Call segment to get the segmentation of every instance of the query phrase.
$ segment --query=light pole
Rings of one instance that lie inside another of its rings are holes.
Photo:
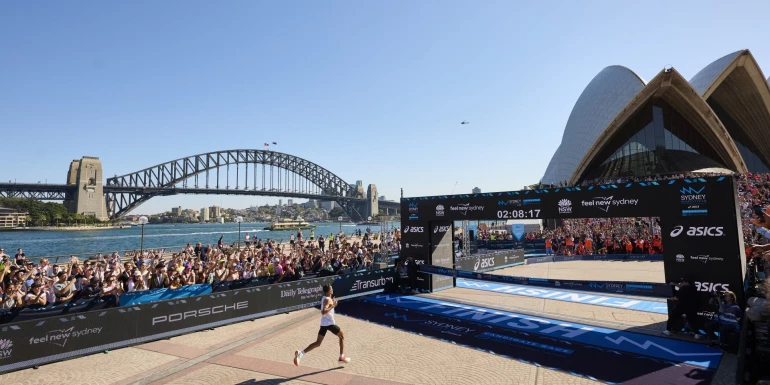
[[[341,231],[341,225],[343,218],[344,217],[340,216],[339,215],[338,220],[340,224],[340,233]]]
[[[238,249],[240,249],[240,245],[241,229],[241,222],[243,221],[243,217],[241,216],[236,216],[234,219],[234,221],[238,223]]]
[[[138,221],[141,225],[141,242],[140,255],[143,259],[144,255],[143,253],[144,233],[144,225],[148,223],[148,219],[146,216],[142,216],[138,218]]]

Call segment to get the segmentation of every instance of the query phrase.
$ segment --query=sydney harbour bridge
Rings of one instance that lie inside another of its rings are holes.
[[[379,209],[384,209],[387,214],[396,214],[400,207],[398,202],[379,200],[376,185],[370,184],[365,191],[363,186],[351,185],[329,170],[305,159],[287,154],[268,150],[238,149],[212,152],[185,157],[160,164],[127,174],[104,179],[100,159],[93,157],[85,157],[71,161],[66,184],[14,183],[0,183],[0,197],[14,197],[44,200],[62,200],[70,212],[94,216],[100,219],[114,219],[124,216],[153,197],[183,194],[203,194],[244,195],[303,198],[337,202],[354,222],[379,214]]]

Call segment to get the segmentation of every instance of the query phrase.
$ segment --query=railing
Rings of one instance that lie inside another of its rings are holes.
[[[382,269],[338,276],[308,279],[285,284],[279,283],[270,286],[271,290],[241,290],[199,295],[188,300],[132,305],[130,309],[119,307],[82,312],[69,317],[51,316],[38,322],[10,323],[0,328],[0,341],[4,342],[0,364],[0,373],[22,369],[79,356],[107,351],[234,323],[317,306],[322,295],[322,285],[331,285],[337,298],[343,301],[347,299],[391,289],[395,281],[395,269]],[[42,348],[23,348],[30,340],[47,341],[49,336],[63,343],[48,343]]]
[[[64,302],[51,303],[43,306],[36,305],[7,311],[0,311],[0,325],[12,322],[18,322],[54,316],[59,316],[97,310],[119,306],[127,306],[201,295],[216,292],[224,292],[280,283],[300,282],[306,280],[368,272],[377,270],[373,264],[368,267],[361,267],[357,269],[350,267],[343,268],[335,272],[320,271],[316,273],[305,274],[300,278],[286,278],[278,283],[280,276],[276,275],[221,282],[186,285],[176,289],[163,288],[124,293],[119,296],[115,295],[88,297],[80,297]]]
[[[102,254],[105,259],[109,258],[113,252],[117,252],[121,257],[121,262],[126,262],[131,260],[135,254],[139,252],[139,249],[117,250],[112,250],[101,252],[91,252],[76,254],[46,256],[34,257],[37,259],[48,259],[51,264],[62,264],[69,263],[72,256],[78,257],[78,260],[89,260],[93,257],[95,258],[98,254]],[[179,250],[187,246],[185,245],[181,245],[179,246],[165,246],[161,247],[145,248],[144,251],[159,250],[163,250],[170,253],[173,250]]]

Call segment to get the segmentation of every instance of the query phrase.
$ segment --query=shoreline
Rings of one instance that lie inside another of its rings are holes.
[[[26,227],[4,228],[0,228],[0,231],[14,232],[25,231],[86,231],[101,230],[124,229],[129,229],[132,227],[122,226],[67,226],[63,227],[47,226],[37,226],[33,227]]]

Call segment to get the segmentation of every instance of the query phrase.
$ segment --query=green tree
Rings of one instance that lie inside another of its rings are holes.
[[[346,214],[344,210],[340,207],[334,207],[329,213],[330,218],[331,218],[335,220],[340,216],[346,216]]]

